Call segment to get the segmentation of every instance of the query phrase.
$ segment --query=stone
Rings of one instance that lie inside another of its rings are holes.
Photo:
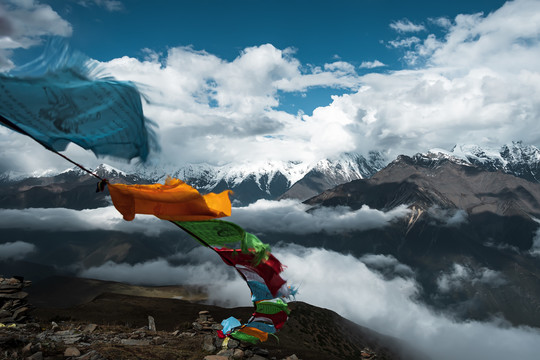
[[[99,360],[103,359],[100,354],[95,351],[96,350],[92,350],[87,353],[77,358],[77,360]]]
[[[27,360],[43,360],[43,354],[40,350],[40,352],[37,352],[30,356],[25,359]]]
[[[15,318],[17,318],[22,314],[26,312],[28,312],[29,308],[24,306],[14,311],[13,316]]]
[[[124,345],[133,346],[145,346],[150,345],[150,340],[144,339],[121,339],[120,342],[120,344]]]
[[[204,351],[212,353],[216,350],[216,348],[213,342],[213,337],[210,335],[206,335],[204,338],[202,348]]]
[[[31,353],[32,346],[33,344],[31,343],[29,343],[23,347],[22,352],[23,355],[26,355]]]
[[[199,331],[203,329],[203,326],[197,322],[193,322],[192,325],[194,329]]]
[[[254,354],[254,355],[248,358],[248,360],[269,360],[265,357],[260,355]]]
[[[161,345],[165,343],[165,340],[161,337],[157,336],[152,339],[152,343],[155,345]]]
[[[196,333],[190,332],[183,332],[179,334],[179,336],[184,337],[192,337],[196,335]]]
[[[64,357],[77,357],[81,355],[80,351],[75,347],[69,347],[65,349],[64,353]]]
[[[236,350],[235,348],[232,357],[235,360],[239,360],[244,358],[245,354],[243,350],[237,348]]]
[[[254,347],[253,350],[254,354],[260,355],[263,356],[267,356],[269,355],[269,351],[266,349],[261,348],[257,347]]]
[[[21,291],[18,292],[10,294],[0,293],[0,298],[7,299],[25,299],[28,295],[28,293]]]
[[[148,316],[148,320],[149,324],[148,327],[150,331],[155,332],[156,332],[156,327],[154,318],[152,316]]]
[[[229,349],[233,349],[237,348],[240,344],[240,342],[234,339],[230,338],[227,344],[227,346]]]
[[[174,330],[176,331],[172,332],[172,336],[176,336],[181,332],[178,330]]]
[[[228,357],[219,355],[206,355],[203,360],[229,360]]]
[[[209,311],[205,310],[201,311],[200,310],[198,314],[201,315],[209,315],[210,313]]]
[[[77,334],[76,334],[74,330],[65,330],[61,331],[57,331],[50,337],[52,341],[58,342],[62,342],[67,345],[70,345],[75,343],[81,340],[81,335]]]
[[[299,360],[299,358],[294,354],[291,355],[285,358],[285,360]]]
[[[96,324],[89,324],[83,329],[83,333],[85,333],[89,334],[96,330],[97,326]]]
[[[228,349],[226,350],[220,350],[216,355],[224,356],[229,357],[231,357],[233,355],[234,351],[233,349]]]

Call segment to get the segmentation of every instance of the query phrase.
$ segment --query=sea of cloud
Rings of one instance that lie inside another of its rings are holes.
[[[326,208],[321,206],[308,213],[309,206],[303,204],[297,200],[286,200],[278,201],[260,200],[255,203],[245,207],[233,208],[233,215],[230,220],[244,226],[263,232],[268,231],[300,234],[317,233],[323,231],[330,233],[336,233],[353,230],[365,230],[383,227],[400,218],[407,216],[410,212],[404,205],[386,212],[364,206],[358,210],[354,211],[347,207]],[[117,231],[131,233],[142,233],[148,236],[157,236],[166,231],[176,231],[175,227],[168,222],[149,215],[136,215],[136,220],[129,222],[123,220],[122,215],[112,206],[102,208],[78,210],[57,208],[0,209],[0,229],[22,228],[36,231],[80,231],[103,230]]]
[[[297,200],[288,199],[279,201],[261,200],[247,206],[234,208],[231,220],[241,225],[263,232],[273,232],[301,234],[317,233],[323,231],[329,233],[337,233],[355,230],[366,230],[383,227],[398,219],[403,218],[410,214],[410,210],[404,205],[397,207],[386,212],[371,208],[364,204],[358,211],[345,206],[331,207],[312,207]]]
[[[461,321],[434,311],[418,300],[421,289],[415,278],[415,271],[391,256],[380,254],[367,254],[359,258],[319,248],[307,248],[290,244],[274,247],[273,252],[287,267],[283,276],[301,289],[296,299],[333,310],[356,323],[401,339],[434,359],[477,358],[504,359],[508,358],[535,359],[540,348],[540,330],[526,327],[513,327],[503,320],[494,320],[490,322]],[[151,259],[135,264],[108,262],[96,267],[85,268],[76,263],[72,268],[79,268],[79,276],[146,285],[206,284],[210,303],[226,306],[250,306],[250,292],[243,280],[213,252],[203,247],[197,247],[185,253],[172,254],[168,257]],[[132,223],[123,220],[113,207],[88,210],[52,209],[0,210],[0,228],[24,227],[30,230],[51,231],[84,231],[100,229],[130,232],[144,232],[151,237],[171,229],[168,222],[146,216],[138,216]],[[340,208],[334,214],[328,209],[324,210],[325,220],[321,222],[316,213],[307,213],[308,219],[300,218],[306,209],[299,203],[288,200],[284,202],[259,202],[248,207],[235,209],[243,226],[262,227],[266,230],[289,226],[284,221],[284,215],[296,218],[303,233],[311,233],[310,224],[318,230],[334,233],[339,226],[350,226],[341,218],[344,213]],[[469,283],[479,282],[497,287],[503,279],[491,269],[471,269],[463,265],[457,264],[439,277],[439,290],[441,294]],[[407,215],[406,211],[393,214],[378,212],[365,208],[353,217],[359,228],[388,225],[396,217]],[[23,258],[31,253],[39,252],[39,241],[34,245],[18,241],[0,245],[2,260]],[[260,224],[259,218],[267,218],[267,225]]]
[[[62,208],[54,208],[0,209],[0,229],[6,229],[21,228],[33,231],[83,231],[104,230],[117,231],[131,233],[142,233],[148,236],[157,236],[164,231],[169,231],[174,230],[174,226],[167,222],[158,219],[153,216],[137,215],[137,220],[130,222],[123,220],[122,216],[112,205],[104,208],[77,210]]]
[[[503,321],[494,320],[490,322],[468,321],[458,321],[450,316],[437,313],[417,300],[420,288],[414,277],[414,272],[406,266],[398,263],[396,259],[385,255],[368,255],[361,259],[327,250],[290,245],[274,248],[273,252],[287,267],[284,274],[291,284],[299,286],[300,290],[296,299],[321,307],[330,309],[357,323],[382,333],[402,339],[416,349],[434,359],[506,359],[511,358],[536,359],[540,346],[540,330],[527,327],[512,327]],[[134,265],[109,263],[82,271],[80,276],[126,282],[162,285],[167,284],[208,284],[210,303],[228,306],[250,306],[250,293],[243,280],[221,262],[218,256],[207,249],[196,249],[189,253],[177,255],[189,260],[190,264],[172,265],[172,259],[157,259]]]

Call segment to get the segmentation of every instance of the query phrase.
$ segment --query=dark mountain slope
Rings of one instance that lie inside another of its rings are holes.
[[[464,318],[477,319],[488,319],[493,316],[502,316],[514,324],[525,324],[540,327],[540,259],[531,253],[538,226],[536,218],[540,218],[540,184],[500,172],[487,172],[473,166],[442,159],[428,163],[419,163],[410,157],[402,156],[368,180],[358,180],[338,186],[305,202],[313,206],[347,206],[354,210],[366,205],[384,212],[404,204],[410,211],[408,216],[383,228],[366,231],[355,231],[334,235],[322,233],[312,236],[298,236],[288,239],[307,246],[319,246],[360,256],[371,253],[391,255],[414,270],[415,277],[423,289],[420,299],[442,311],[456,312]]]
[[[427,165],[416,163],[411,157],[402,156],[369,179],[356,180],[336,187],[306,201],[307,204],[327,206],[346,205],[354,209],[358,208],[365,204],[378,209],[390,209],[401,204],[410,205],[425,210],[431,206],[438,205],[442,207],[466,210],[470,214],[489,212],[501,215],[540,216],[540,184],[530,182],[524,179],[500,172],[488,172],[472,166],[461,165],[446,159]]]
[[[332,311],[300,302],[294,302],[289,304],[292,310],[289,320],[279,333],[279,343],[273,339],[261,345],[269,350],[269,356],[281,358],[294,352],[299,358],[314,360],[339,359],[361,359],[361,350],[368,348],[377,354],[377,359],[425,359],[409,347],[393,338],[385,336],[350,322]],[[188,329],[200,310],[208,310],[217,321],[233,316],[244,321],[250,317],[254,309],[249,307],[228,309],[210,305],[204,305],[181,300],[136,296],[113,293],[104,293],[89,302],[65,309],[53,309],[41,307],[35,310],[34,314],[41,321],[45,322],[58,319],[79,323],[91,323],[113,325],[128,325],[134,328],[139,328],[148,324],[147,316],[151,315],[155,318],[156,326],[159,330],[172,331],[176,329]]]

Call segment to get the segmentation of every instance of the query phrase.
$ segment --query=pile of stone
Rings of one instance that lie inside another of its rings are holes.
[[[195,330],[205,333],[203,339],[202,350],[213,355],[207,355],[203,360],[278,360],[274,357],[269,357],[269,351],[249,343],[243,342],[230,338],[223,339],[218,337],[216,331],[222,329],[221,324],[216,323],[208,311],[200,311],[197,319],[192,325]],[[296,355],[291,355],[283,360],[299,360]]]
[[[19,277],[7,278],[0,276],[0,323],[5,325],[7,324],[22,323],[29,319],[28,313],[30,309],[26,299],[28,295],[23,289],[31,285],[31,281],[25,281],[24,278]]]
[[[195,322],[192,323],[193,329],[194,329],[198,331],[204,331],[209,332],[223,329],[221,325],[215,322],[215,321],[210,314],[209,311],[204,310],[199,312],[198,317]]]

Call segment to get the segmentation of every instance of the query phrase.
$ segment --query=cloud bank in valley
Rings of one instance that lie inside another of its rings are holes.
[[[490,285],[492,287],[498,287],[508,282],[501,273],[497,271],[483,267],[484,268],[474,269],[468,266],[455,263],[449,271],[440,275],[437,279],[437,285],[441,293],[448,293],[454,290],[458,290],[461,288],[470,284],[481,283]]]
[[[17,260],[24,259],[28,255],[36,251],[37,250],[35,245],[22,241],[16,241],[14,242],[9,242],[0,244],[0,260]]]
[[[286,200],[278,201],[261,200],[245,207],[233,208],[233,216],[222,220],[229,220],[258,231],[281,232],[299,234],[317,233],[323,231],[330,233],[336,233],[354,230],[365,230],[384,227],[392,222],[408,215],[410,211],[404,206],[400,206],[387,212],[381,211],[364,206],[358,210],[354,211],[347,207],[326,208],[322,207],[306,212],[311,208],[296,200]],[[0,229],[24,228],[35,231],[85,231],[102,230],[119,231],[129,233],[142,233],[148,236],[157,236],[166,231],[178,231],[172,224],[149,215],[136,215],[135,220],[129,222],[122,219],[122,215],[112,206],[102,208],[78,210],[58,208],[0,209]]]
[[[297,200],[282,200],[278,201],[258,200],[256,203],[234,209],[231,220],[248,228],[263,232],[278,232],[298,234],[304,234],[315,233],[324,231],[331,234],[356,230],[366,230],[383,227],[410,214],[410,210],[406,206],[402,205],[386,212],[369,208],[366,204],[357,210],[342,206],[330,208],[324,207],[311,208]]]
[[[176,230],[176,228],[168,222],[159,219],[153,216],[142,215],[138,215],[134,221],[129,222],[124,220],[119,212],[112,206],[104,208],[77,210],[62,208],[48,208],[44,209],[40,208],[16,209],[0,209],[0,229],[5,229],[22,228],[34,231],[85,231],[100,230],[119,231],[129,233],[142,233],[148,236],[158,236],[161,232],[171,230]]]
[[[503,360],[508,358],[535,359],[540,349],[540,330],[526,327],[510,327],[503,322],[459,321],[434,312],[416,300],[420,288],[414,278],[414,272],[391,256],[379,255],[367,255],[360,259],[326,250],[291,245],[273,249],[274,254],[287,266],[284,276],[291,283],[300,287],[297,300],[330,309],[361,325],[382,333],[400,338],[416,349],[434,359],[447,360],[458,358]],[[198,248],[187,254],[178,254],[175,260],[188,260],[187,264],[173,265],[175,256],[168,259],[156,259],[134,265],[107,263],[101,266],[84,270],[80,275],[104,279],[134,283],[173,284],[209,284],[210,302],[230,306],[250,306],[250,294],[245,282],[208,249]]]

